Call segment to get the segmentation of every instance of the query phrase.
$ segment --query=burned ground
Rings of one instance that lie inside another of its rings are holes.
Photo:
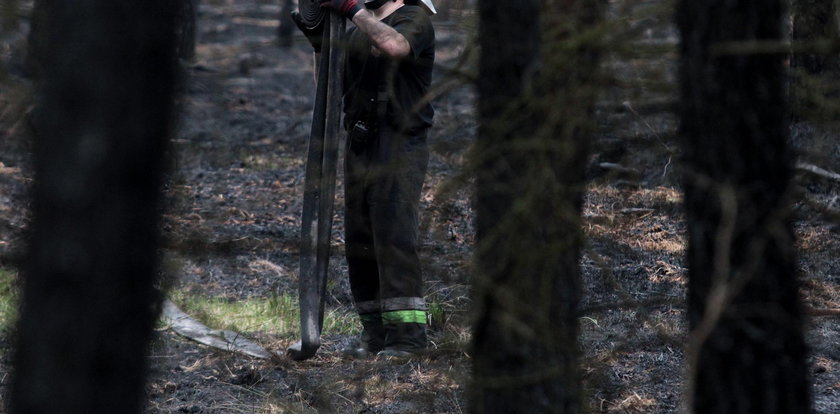
[[[196,59],[186,64],[179,130],[172,142],[163,221],[164,249],[163,288],[230,302],[295,294],[304,161],[314,92],[311,49],[298,34],[292,47],[284,50],[276,45],[277,2],[206,0],[199,9],[199,40]],[[590,409],[595,412],[679,413],[685,376],[685,227],[679,188],[679,153],[676,143],[674,52],[675,34],[664,20],[668,13],[645,7],[659,2],[635,2],[636,6],[613,14],[636,13],[629,23],[635,48],[617,47],[605,56],[609,85],[596,113],[599,126],[585,206],[586,251],[581,263],[585,282],[581,316],[582,368]],[[314,359],[297,363],[281,357],[263,360],[208,348],[179,337],[162,324],[149,351],[150,371],[147,412],[283,412],[456,413],[465,411],[469,366],[470,254],[473,238],[470,176],[465,163],[476,133],[473,90],[468,84],[476,51],[470,45],[476,18],[466,12],[447,22],[438,21],[438,66],[435,80],[448,90],[435,100],[436,124],[429,137],[433,153],[422,199],[421,247],[428,299],[438,307],[432,326],[432,349],[422,357],[403,362],[342,360],[337,350],[352,337],[348,332],[325,332],[325,344]],[[840,271],[838,227],[826,219],[822,207],[839,208],[840,184],[803,171],[797,180],[796,224],[803,297],[807,306],[821,314],[810,318],[807,328],[816,412],[840,412],[840,328],[829,310],[840,308]],[[28,85],[11,74],[0,94],[3,123],[0,156],[0,266],[18,267],[28,218],[26,195],[32,180],[25,137]],[[840,141],[827,129],[798,125],[792,135],[802,161],[836,171],[840,165]],[[343,250],[341,208],[334,220],[327,307],[330,312],[352,314]],[[296,338],[295,326],[285,329],[243,330],[243,334],[280,355]],[[7,36],[4,61],[19,62],[22,36]],[[3,336],[2,387],[8,386],[10,330]],[[343,200],[339,173],[337,207]]]

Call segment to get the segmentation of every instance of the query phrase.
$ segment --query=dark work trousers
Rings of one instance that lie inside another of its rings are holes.
[[[429,157],[425,130],[420,133],[408,135],[398,133],[385,125],[365,143],[348,138],[345,165],[345,240],[351,290],[366,333],[383,336],[370,346],[377,349],[384,340],[384,347],[405,348],[425,347],[426,304],[423,298],[421,267],[416,249],[418,233],[418,212],[420,195]]]

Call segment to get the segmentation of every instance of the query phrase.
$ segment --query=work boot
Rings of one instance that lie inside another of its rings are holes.
[[[359,337],[354,340],[351,344],[341,350],[341,352],[344,356],[349,358],[366,359],[371,357],[381,351],[384,347],[385,333],[379,313],[374,315],[368,314],[366,315],[361,315],[363,331]]]
[[[409,357],[421,352],[427,348],[426,324],[422,323],[398,323],[394,324],[384,324],[385,336],[384,349],[377,354],[377,356],[384,357],[393,357],[400,358]]]

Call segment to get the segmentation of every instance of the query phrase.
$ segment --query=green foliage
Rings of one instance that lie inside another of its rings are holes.
[[[200,322],[214,329],[227,329],[239,332],[263,332],[286,338],[297,337],[300,320],[300,313],[297,295],[286,294],[275,294],[267,298],[248,298],[244,299],[210,298],[181,291],[175,291],[170,294],[171,299],[184,311]],[[354,313],[350,309],[336,308],[327,308],[325,312],[323,334],[352,335],[358,333],[359,327]]]

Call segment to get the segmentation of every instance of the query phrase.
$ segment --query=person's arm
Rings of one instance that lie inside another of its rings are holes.
[[[375,18],[373,14],[366,10],[359,2],[359,0],[321,0],[321,5],[337,10],[340,14],[350,19],[371,41],[376,49],[388,56],[393,57],[406,57],[411,51],[411,47],[407,39],[401,34],[391,27]]]
[[[407,56],[411,51],[411,47],[407,39],[393,28],[375,18],[371,13],[366,10],[361,10],[354,15],[351,19],[356,26],[364,33],[366,34],[376,48],[385,55],[398,58]]]

